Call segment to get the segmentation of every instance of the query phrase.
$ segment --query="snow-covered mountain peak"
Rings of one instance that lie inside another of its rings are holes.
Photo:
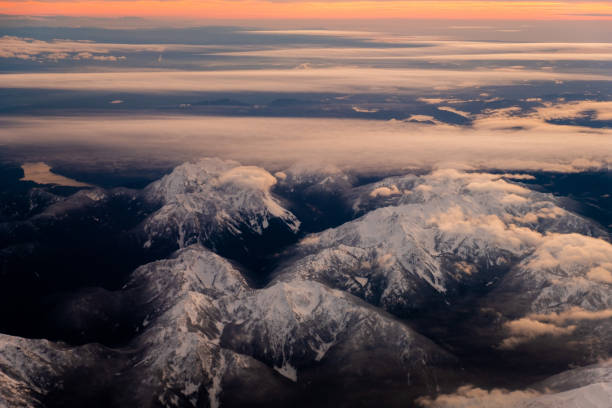
[[[514,178],[523,179],[528,175],[498,174],[471,172],[465,172],[454,169],[441,169],[421,176],[410,174],[404,176],[390,177],[375,183],[361,187],[353,195],[353,207],[359,212],[390,205],[425,203],[432,205],[450,200],[464,202],[466,207],[473,206],[476,211],[480,212],[484,209],[489,209],[489,212],[498,212],[504,209],[519,208],[525,205],[531,205],[540,198],[547,202],[551,201],[550,197],[535,192],[510,180]]]
[[[542,255],[554,240],[562,239],[556,235],[573,234],[597,242],[604,252],[610,243],[589,235],[605,235],[596,226],[584,219],[560,207],[553,196],[533,191],[508,179],[512,177],[521,179],[528,176],[462,172],[455,170],[440,170],[421,176],[411,175],[389,178],[373,184],[357,188],[353,194],[355,210],[367,212],[361,217],[338,227],[305,237],[296,248],[296,261],[279,272],[278,279],[296,275],[326,282],[388,308],[405,307],[418,302],[423,284],[440,293],[445,293],[457,282],[474,279],[479,271],[484,272],[511,267],[516,261],[528,256],[539,248]],[[603,270],[595,269],[590,273],[603,279],[607,276]],[[588,261],[590,267],[601,267],[603,260],[598,264]],[[586,258],[577,257],[577,261],[585,264]]]
[[[423,368],[429,358],[440,358],[449,362],[453,359],[404,324],[377,310],[351,295],[330,288],[318,282],[296,279],[291,281],[277,282],[236,302],[226,299],[225,310],[235,320],[227,325],[224,334],[224,343],[239,352],[249,350],[264,361],[268,361],[280,373],[293,381],[298,381],[300,370],[322,360],[332,351],[343,355],[342,364],[348,366],[355,360],[352,364],[362,364],[356,356],[363,347],[379,347],[393,354],[402,367],[402,372],[408,372],[417,366]]]
[[[184,163],[174,168],[171,173],[156,181],[150,184],[146,189],[147,196],[152,199],[156,199],[165,203],[170,202],[179,194],[187,194],[191,192],[196,192],[204,186],[213,182],[221,174],[233,168],[240,166],[239,162],[231,161],[227,161],[216,158],[203,158],[197,161]]]
[[[132,289],[145,288],[149,298],[164,299],[162,303],[174,303],[178,297],[191,292],[204,293],[213,298],[230,295],[237,296],[247,290],[248,285],[243,275],[228,261],[197,244],[195,244],[176,252],[172,257],[141,266],[132,273],[130,280],[124,289]]]
[[[176,168],[173,172],[145,188],[145,195],[148,200],[159,203],[163,206],[145,221],[144,226],[145,233],[148,239],[145,245],[149,246],[159,239],[174,239],[180,248],[195,242],[205,243],[225,234],[237,236],[245,232],[261,235],[273,222],[294,233],[298,231],[300,223],[292,213],[283,207],[277,198],[273,196],[270,190],[277,182],[276,178],[264,169],[253,166],[241,166],[238,162],[215,159],[203,159],[196,162],[184,164]]]

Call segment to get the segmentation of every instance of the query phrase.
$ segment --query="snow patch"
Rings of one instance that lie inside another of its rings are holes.
[[[281,367],[276,366],[272,367],[280,374],[293,382],[297,382],[297,369],[286,362],[285,361]]]
[[[366,286],[368,282],[368,278],[363,277],[359,277],[357,276],[353,278],[363,287],[365,287]]]

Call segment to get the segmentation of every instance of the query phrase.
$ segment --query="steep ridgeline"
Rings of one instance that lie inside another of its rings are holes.
[[[144,191],[146,201],[162,206],[142,223],[143,246],[163,253],[195,243],[200,243],[225,256],[242,261],[252,267],[257,267],[257,253],[268,253],[278,247],[294,241],[301,222],[289,211],[282,206],[278,198],[274,197],[270,190],[277,182],[276,178],[262,168],[251,166],[241,166],[238,162],[207,158],[178,166],[168,175],[148,186]]]
[[[136,270],[120,293],[131,302],[132,318],[138,322],[139,335],[127,346],[107,352],[100,346],[83,346],[68,350],[60,344],[12,338],[4,341],[4,360],[0,371],[7,380],[0,385],[0,402],[12,406],[60,405],[83,406],[85,398],[105,397],[107,406],[240,406],[246,403],[257,406],[309,405],[329,401],[363,401],[363,397],[386,401],[391,405],[406,404],[419,394],[434,391],[444,377],[445,369],[455,364],[452,357],[402,323],[350,295],[327,287],[319,283],[300,280],[275,283],[263,289],[252,289],[238,270],[229,262],[199,245],[193,245],[177,252],[172,258],[145,265]],[[75,380],[75,374],[97,364],[101,367],[113,367],[97,374],[87,371],[81,382]],[[35,369],[15,371],[13,367],[23,367],[32,355],[37,356]]]
[[[352,191],[353,210],[364,215],[338,227],[305,237],[294,249],[293,258],[275,273],[275,282],[298,279],[315,280],[348,292],[402,317],[437,320],[443,325],[450,324],[465,310],[467,317],[484,312],[490,317],[485,324],[497,327],[492,339],[487,340],[504,349],[509,349],[520,343],[552,335],[572,334],[583,323],[591,328],[594,323],[602,339],[597,349],[582,350],[592,359],[610,347],[610,313],[612,306],[612,248],[603,231],[591,222],[561,208],[553,196],[532,191],[509,179],[529,176],[461,172],[454,170],[441,170],[422,176],[393,177]],[[540,314],[538,323],[553,325],[534,332],[520,322],[511,322],[530,314]],[[554,321],[572,323],[555,329]]]

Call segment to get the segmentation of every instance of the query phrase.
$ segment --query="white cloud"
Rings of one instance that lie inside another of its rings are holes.
[[[476,99],[472,99],[468,100],[453,98],[431,98],[421,97],[417,99],[418,101],[430,104],[440,104],[444,103],[449,104],[460,104],[478,101],[480,101]],[[481,94],[481,96],[485,96],[487,94]]]
[[[389,187],[384,186],[380,187],[379,187],[373,190],[370,194],[370,196],[374,198],[377,197],[385,197],[395,195],[402,194],[400,190],[398,189],[396,185],[393,185]]]
[[[501,180],[495,180],[477,181],[469,183],[466,187],[468,190],[477,191],[496,191],[516,194],[520,195],[523,194],[527,194],[531,191],[529,189],[522,187],[516,184],[512,184],[500,179]]]
[[[56,61],[69,59],[76,60],[86,60],[115,61],[127,59],[125,56],[108,55],[113,51],[119,51],[138,50],[138,46],[125,44],[113,44],[95,43],[87,41],[55,40],[48,42],[29,38],[25,38],[10,36],[0,37],[0,58],[14,58],[34,60],[40,61],[45,60]]]
[[[157,52],[161,53],[168,50],[199,52],[204,52],[212,48],[212,46],[180,44],[136,44],[114,43],[98,43],[90,41],[77,41],[66,39],[55,39],[51,41],[44,41],[36,39],[4,35],[0,39],[0,58],[15,58],[35,60],[49,59],[53,60],[66,59],[70,58],[74,60],[89,59],[108,61],[115,61],[125,59],[125,56],[109,55],[115,52],[123,53],[142,52]]]
[[[379,111],[379,109],[375,108],[364,108],[356,106],[353,106],[352,109],[353,111],[361,113],[375,113]]]
[[[115,61],[126,60],[127,57],[123,56],[119,56],[107,55],[109,56],[104,55],[96,56],[95,55],[91,57],[91,59],[101,61]]]
[[[318,59],[327,58],[337,59],[386,60],[472,61],[554,61],[565,60],[608,61],[612,59],[612,46],[608,43],[550,43],[462,41],[455,41],[427,39],[416,39],[412,37],[396,38],[392,40],[398,46],[392,47],[351,47],[299,47],[223,52],[217,55],[222,55],[293,59],[298,58]],[[379,36],[376,40],[385,40]],[[405,44],[405,48],[398,45]]]
[[[279,171],[275,173],[274,172],[274,177],[275,176],[277,180],[286,180],[287,178],[287,174],[285,172]]]
[[[526,267],[534,270],[545,269],[552,269],[562,265],[565,269],[578,268],[586,274],[588,272],[583,268],[590,268],[595,266],[608,265],[612,266],[612,246],[608,241],[579,234],[549,234],[526,263]]]
[[[404,120],[404,122],[425,123],[429,124],[430,123],[434,124],[438,126],[448,126],[436,119],[432,116],[428,115],[412,115],[410,116]],[[394,119],[390,119],[392,123],[397,122],[401,122]]]
[[[261,168],[253,166],[239,166],[233,168],[219,176],[218,180],[220,184],[232,184],[249,189],[255,189],[267,192],[277,182],[276,178],[265,170]]]
[[[542,107],[536,109],[538,116],[544,119],[569,119],[585,117],[585,112],[591,111],[595,113],[594,119],[601,120],[612,120],[612,101],[595,101],[585,100],[583,101],[576,101],[559,104],[551,104],[549,103]]]
[[[520,252],[522,248],[528,246],[533,247],[542,239],[542,235],[536,231],[512,224],[507,224],[496,215],[492,214],[486,215],[478,215],[474,216],[464,213],[459,206],[454,206],[430,218],[427,222],[437,225],[441,231],[457,235],[475,236],[491,245],[496,245],[507,249],[511,248],[516,252]]]
[[[519,345],[530,341],[538,337],[547,335],[550,336],[559,336],[571,334],[576,329],[575,325],[564,327],[560,327],[550,323],[545,323],[528,318],[522,318],[505,323],[504,327],[510,335],[501,342],[500,349],[513,349]]]
[[[587,274],[587,278],[591,280],[600,282],[605,283],[612,284],[612,264],[606,264],[606,267],[602,266],[598,266],[591,269],[589,271]]]
[[[536,223],[543,219],[554,219],[565,215],[568,213],[566,211],[558,207],[551,207],[543,207],[539,208],[535,211],[531,211],[523,214],[519,216],[514,216],[510,218],[515,222],[522,223]],[[508,203],[508,200],[504,201]]]
[[[453,394],[441,394],[434,398],[430,397],[419,397],[416,402],[422,407],[427,408],[511,408],[517,407],[519,403],[531,399],[540,395],[538,391],[530,390],[509,391],[502,389],[498,389],[486,390],[469,385],[458,388]]]
[[[502,197],[501,202],[504,204],[520,204],[528,202],[528,199],[519,195],[515,194],[507,194]]]
[[[533,180],[536,178],[532,175],[526,174],[514,174],[506,173],[501,175],[501,177],[509,179],[518,180]]]
[[[560,312],[552,312],[547,314],[539,313],[535,313],[519,319],[510,321],[504,324],[504,328],[508,335],[500,344],[500,349],[512,349],[521,344],[526,343],[538,337],[545,336],[560,336],[572,334],[576,328],[576,324],[582,321],[597,320],[603,320],[612,318],[612,309],[594,310],[596,311],[587,310],[577,306],[574,306]]]
[[[543,322],[551,322],[557,324],[563,324],[569,321],[594,320],[608,319],[612,317],[612,309],[599,310],[595,311],[591,311],[578,307],[573,307],[561,312],[553,312],[549,314],[533,314],[529,316],[530,319],[534,319]]]
[[[443,107],[438,107],[438,110],[450,112],[466,118],[470,118],[471,116],[471,114],[469,112],[461,111],[451,107],[441,106]]]

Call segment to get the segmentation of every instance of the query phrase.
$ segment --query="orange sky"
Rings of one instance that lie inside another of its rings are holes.
[[[384,0],[344,1],[307,1],[223,0],[129,0],[107,1],[90,0],[80,1],[0,1],[0,14],[90,16],[108,17],[129,16],[182,18],[243,19],[261,18],[282,19],[301,18],[305,19],[322,18],[432,18],[485,19],[612,19],[612,2],[564,1],[427,1]]]

